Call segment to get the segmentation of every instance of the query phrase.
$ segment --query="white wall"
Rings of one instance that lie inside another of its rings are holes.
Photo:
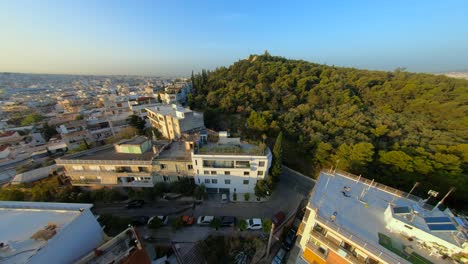
[[[67,225],[64,229],[59,231],[56,236],[49,240],[46,246],[39,251],[31,258],[30,263],[72,263],[90,252],[102,243],[104,235],[99,224],[93,214],[88,210],[84,210],[76,219]]]
[[[269,152],[268,156],[229,155],[206,155],[192,154],[192,160],[195,176],[195,184],[203,184],[208,188],[229,188],[231,193],[254,193],[254,188],[257,181],[266,177],[270,166],[271,166],[271,155]],[[250,168],[219,168],[203,167],[203,160],[214,160],[237,161],[250,161]],[[260,161],[262,161],[266,164],[262,167],[258,166]],[[218,183],[212,183],[211,179],[216,179]],[[230,184],[225,184],[226,179],[230,180]],[[258,175],[258,171],[262,171],[264,175]],[[243,184],[244,180],[249,180],[248,184]],[[225,171],[229,171],[230,175],[225,175]],[[210,180],[210,184],[205,182],[206,179]],[[211,171],[216,171],[216,174],[212,175]],[[244,172],[249,172],[249,175],[244,175]],[[208,174],[205,173],[206,170]]]

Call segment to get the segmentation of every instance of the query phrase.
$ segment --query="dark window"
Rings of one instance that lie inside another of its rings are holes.
[[[225,179],[224,182],[225,180],[225,184],[230,184],[231,180],[230,182],[230,179]]]
[[[213,179],[210,181],[214,184],[217,184],[217,179]]]
[[[211,171],[211,175],[216,175],[217,174],[216,171]]]
[[[189,164],[188,167],[189,170],[193,170],[193,165]]]
[[[230,171],[225,171],[224,174],[226,175],[230,175]]]
[[[247,185],[248,183],[249,185],[249,180],[243,180],[243,184]]]
[[[244,176],[247,176],[251,174],[247,171],[245,171],[244,174]]]
[[[263,176],[263,171],[258,171],[257,174],[259,176]]]
[[[205,179],[205,183],[210,183],[210,180],[209,179]]]
[[[259,163],[259,167],[264,167],[265,166],[265,162],[264,161],[260,161]]]
[[[161,169],[166,169],[167,167],[167,165],[165,164],[160,164]]]

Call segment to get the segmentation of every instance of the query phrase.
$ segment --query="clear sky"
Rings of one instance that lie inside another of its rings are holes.
[[[69,0],[54,1],[38,0],[1,0],[0,5],[0,71],[46,73],[120,74],[189,75],[192,70],[209,69],[228,65],[253,53],[262,53],[267,50],[274,55],[329,64],[362,68],[392,70],[398,67],[406,67],[409,71],[430,72],[468,70],[468,1],[436,0],[393,0],[389,1],[369,0],[351,0],[335,1],[321,0],[295,1],[287,0],[277,1],[234,0],[198,1],[158,0],[151,1]]]

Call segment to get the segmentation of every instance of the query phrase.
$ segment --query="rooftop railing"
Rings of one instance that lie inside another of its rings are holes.
[[[243,148],[240,146],[230,146],[216,145],[212,145],[210,146],[203,146],[195,150],[195,154],[214,154],[235,155],[248,155],[263,156],[267,154],[268,153],[266,149],[263,149],[259,147]]]
[[[414,201],[418,203],[422,201],[422,199],[421,198],[411,194],[402,191],[379,183],[372,180],[367,179],[361,176],[359,176],[352,174],[351,173],[339,170],[334,170],[332,174],[330,171],[321,171],[326,174],[331,175],[338,174],[345,177],[355,181],[358,181],[362,183],[371,187],[377,188],[388,193],[395,195],[402,198],[406,198]]]

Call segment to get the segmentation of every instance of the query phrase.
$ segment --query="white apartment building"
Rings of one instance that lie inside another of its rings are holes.
[[[183,133],[198,131],[204,128],[203,113],[195,112],[187,108],[184,108],[175,104],[170,105],[163,105],[152,107],[146,108],[147,113],[147,117],[148,117],[152,126],[160,131],[165,138],[172,140],[181,138]]]
[[[89,253],[103,242],[104,238],[104,234],[100,226],[95,217],[90,210],[92,204],[57,203],[35,202],[1,202],[0,203],[0,263],[29,263],[33,264],[52,263],[73,263]]]
[[[302,224],[299,226],[297,244],[299,248],[295,263],[367,263],[371,264],[384,263],[390,264],[417,263],[466,263],[466,256],[468,252],[467,227],[466,218],[454,215],[448,208],[444,210],[426,204],[424,200],[415,196],[349,173],[333,171],[322,171],[317,181],[306,209]]]
[[[272,159],[272,155],[269,149],[242,142],[237,138],[228,138],[227,132],[219,132],[219,139],[217,143],[208,142],[206,134],[200,136],[199,144],[192,153],[192,162],[194,170],[196,184],[204,184],[209,192],[238,193],[253,193],[257,181],[265,178],[268,174]]]

